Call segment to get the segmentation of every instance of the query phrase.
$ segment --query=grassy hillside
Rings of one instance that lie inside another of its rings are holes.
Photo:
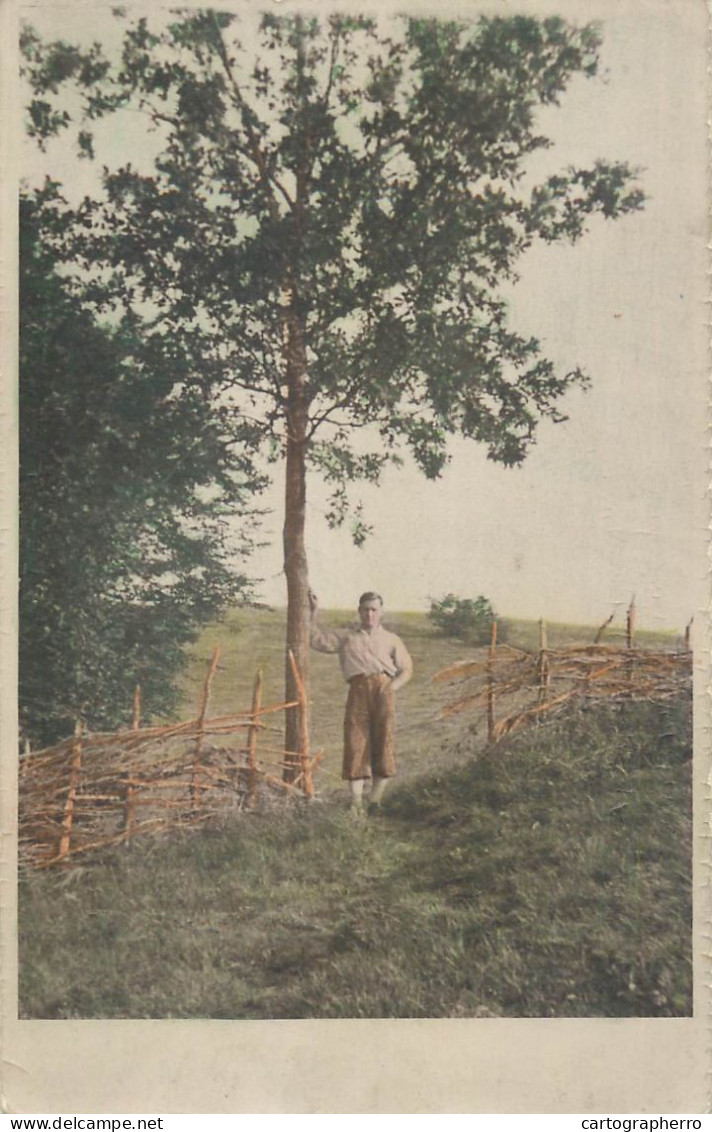
[[[283,611],[237,610],[221,625],[208,629],[192,649],[192,661],[185,680],[185,714],[195,710],[207,663],[217,642],[222,646],[220,666],[213,685],[211,712],[218,714],[249,706],[256,668],[263,669],[265,702],[281,702],[284,697],[283,657],[285,616]],[[445,699],[443,689],[432,685],[432,676],[439,669],[467,654],[464,644],[439,636],[422,613],[398,614],[385,622],[406,641],[414,662],[415,677],[397,696],[397,742],[400,778],[411,778],[449,758],[449,746],[462,729],[462,720],[454,723],[436,722]],[[340,786],[343,714],[347,691],[336,656],[311,652],[311,741],[313,751],[324,749],[325,756],[318,773],[317,788],[324,792]],[[350,626],[356,614],[344,611],[325,611],[320,618],[325,627]]]
[[[449,664],[472,655],[473,650],[461,642],[441,636],[422,612],[386,614],[385,624],[404,638],[414,662],[414,678],[397,696],[397,744],[400,783],[448,764],[464,726],[481,723],[477,716],[440,720],[439,715],[449,696],[448,689],[432,683],[432,675]],[[249,707],[256,669],[263,669],[265,702],[279,703],[285,697],[283,668],[285,617],[283,610],[241,609],[232,612],[224,623],[206,630],[191,650],[191,662],[184,680],[184,716],[195,712],[209,659],[217,642],[222,646],[220,665],[213,686],[210,712],[219,715]],[[321,792],[340,787],[343,709],[347,691],[335,656],[311,652],[311,739],[313,751],[324,749],[325,756],[318,773],[317,787]],[[597,628],[554,624],[548,626],[548,646],[592,642]],[[540,632],[537,622],[513,621],[507,623],[507,639],[513,646],[536,650]],[[356,618],[355,610],[322,612],[320,621],[326,628],[351,626]],[[640,643],[665,647],[674,639],[671,635],[640,633]],[[606,641],[623,641],[622,629],[607,632]]]
[[[403,762],[407,767],[378,818],[356,822],[328,790],[319,801],[225,819],[223,825],[178,839],[137,842],[130,850],[107,852],[91,866],[28,876],[20,887],[21,1014],[38,1018],[156,1017],[213,1018],[585,1016],[681,1016],[691,1012],[690,895],[690,704],[665,705],[631,705],[582,710],[518,734],[485,757],[475,757],[480,743],[466,728],[455,744],[432,722],[419,729],[403,710]],[[411,709],[429,720],[431,707],[414,697]],[[402,626],[415,653],[426,643]],[[318,688],[324,695],[334,671],[325,669]],[[329,713],[318,723],[328,735]],[[260,633],[253,647],[267,647]],[[429,695],[424,677],[419,696]]]

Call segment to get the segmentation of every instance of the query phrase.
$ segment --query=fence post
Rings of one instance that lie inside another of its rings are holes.
[[[550,674],[548,653],[547,646],[547,631],[546,622],[541,618],[539,623],[540,637],[540,647],[538,661],[539,687],[539,703],[542,704],[547,701],[550,679]]]
[[[691,632],[693,624],[694,618],[693,616],[689,621],[685,629],[684,640],[684,646],[686,651],[691,651]]]
[[[626,643],[628,650],[633,647],[636,622],[636,614],[635,597],[633,596],[627,611],[626,626]]]
[[[133,704],[133,715],[132,728],[134,731],[138,731],[140,727],[140,723],[142,707],[141,689],[140,684],[137,684],[134,691]]]
[[[129,846],[129,840],[134,831],[135,825],[135,812],[137,789],[131,783],[127,783],[125,796],[124,811],[124,830],[126,834],[126,840],[125,844],[128,849]]]
[[[83,726],[81,720],[77,720],[75,726],[75,739],[71,751],[71,759],[68,791],[63,814],[62,825],[62,832],[60,838],[58,853],[58,857],[61,861],[69,854],[71,834],[73,825],[74,813],[81,768],[82,740]]]
[[[248,784],[247,803],[249,809],[254,804],[257,782],[256,755],[258,731],[258,719],[261,707],[262,695],[262,669],[257,672],[254,683],[251,712],[252,722],[248,732]]]
[[[308,708],[308,701],[304,684],[294,654],[290,648],[289,653],[289,659],[295,681],[299,706],[300,767],[303,781],[303,792],[308,799],[313,798],[315,793],[312,776],[309,743]]]
[[[633,698],[635,663],[632,653],[634,645],[634,638],[636,623],[636,615],[635,596],[633,595],[627,611],[626,622],[626,647],[630,654],[626,665],[628,685],[628,689],[627,697],[631,699]]]
[[[31,754],[31,744],[29,738],[25,736],[24,743],[24,749],[19,761],[19,774],[20,780],[24,778],[26,774]]]
[[[124,830],[126,834],[125,846],[129,849],[130,839],[134,831],[135,823],[136,796],[139,790],[128,781],[126,785],[124,812]],[[133,704],[132,730],[137,733],[140,729],[141,709],[142,705],[140,684],[137,684],[134,691]],[[133,772],[129,771],[128,776]]]
[[[493,619],[491,627],[491,639],[487,671],[487,704],[488,726],[488,739],[491,743],[494,739],[496,722],[495,717],[494,663],[496,658],[497,638],[497,621]]]
[[[204,727],[210,695],[212,681],[218,666],[221,649],[219,643],[215,649],[207,672],[202,691],[197,720],[197,732],[193,760],[190,793],[192,809],[196,808],[200,800],[199,789],[199,776],[204,738]]]

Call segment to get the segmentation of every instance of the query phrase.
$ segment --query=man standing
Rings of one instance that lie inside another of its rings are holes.
[[[317,623],[318,602],[315,594],[310,591],[311,625],[310,644],[315,650],[327,653],[338,653],[343,675],[349,685],[344,722],[344,749],[342,777],[349,781],[353,810],[362,810],[364,785],[371,780],[370,809],[380,805],[388,779],[396,773],[394,749],[394,692],[410,680],[413,666],[408,651],[399,637],[385,629],[381,624],[383,601],[379,594],[369,591],[360,596],[358,610],[360,627],[350,630],[322,630]]]

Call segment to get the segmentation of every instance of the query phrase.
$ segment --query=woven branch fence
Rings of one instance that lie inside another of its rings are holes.
[[[460,687],[459,695],[443,709],[442,716],[450,716],[476,708],[486,712],[488,741],[493,744],[519,728],[538,721],[575,700],[656,701],[676,698],[689,692],[692,678],[691,621],[685,629],[684,648],[672,650],[641,648],[635,645],[635,605],[632,601],[627,613],[626,645],[604,644],[601,639],[612,618],[600,627],[592,644],[548,648],[546,622],[540,621],[540,645],[535,653],[497,644],[497,621],[492,624],[491,644],[484,658],[453,664],[435,674],[434,680]]]
[[[313,774],[324,754],[309,755],[307,697],[294,657],[289,653],[298,691],[298,700],[288,703],[262,704],[262,672],[256,673],[250,709],[227,716],[208,717],[210,690],[221,652],[218,645],[209,664],[195,718],[169,726],[140,727],[141,701],[139,688],[134,695],[132,729],[113,732],[87,734],[79,721],[73,736],[49,748],[24,754],[20,763],[19,794],[19,844],[21,864],[42,867],[71,863],[81,854],[130,840],[140,835],[195,826],[229,808],[252,809],[263,791],[311,798],[314,794]],[[303,747],[301,753],[285,751],[280,741],[284,728],[278,725],[279,714],[294,706],[298,707]]]

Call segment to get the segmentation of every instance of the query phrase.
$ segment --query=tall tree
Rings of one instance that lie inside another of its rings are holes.
[[[67,127],[75,128],[80,154],[93,154],[92,119],[138,109],[161,143],[149,173],[129,164],[103,173],[103,190],[62,216],[61,255],[92,266],[96,302],[131,309],[149,303],[155,315],[150,337],[158,351],[167,344],[199,372],[217,399],[256,421],[272,458],[285,457],[284,565],[288,598],[287,644],[308,674],[308,584],[305,536],[307,469],[319,471],[332,487],[331,523],[350,522],[357,543],[368,532],[347,488],[357,479],[376,482],[385,464],[407,448],[427,477],[438,477],[447,459],[447,436],[458,433],[485,444],[490,458],[511,465],[523,460],[541,418],[562,419],[556,403],[570,386],[585,380],[580,370],[558,374],[536,341],[509,328],[500,287],[514,278],[518,258],[535,241],[577,240],[592,213],[613,219],[640,207],[643,197],[627,164],[597,161],[589,168],[569,168],[532,186],[526,159],[551,143],[537,131],[536,111],[558,102],[575,75],[596,75],[601,37],[594,26],[575,27],[560,19],[482,17],[471,21],[264,14],[254,29],[223,10],[182,12],[152,31],[144,18],[126,27],[120,61],[64,43],[43,44],[32,30],[23,37],[26,73],[34,89],[29,129],[41,141]],[[83,115],[73,122],[60,88],[67,81],[83,96]],[[366,453],[354,445],[354,434],[366,423],[377,440]],[[289,717],[287,749],[298,750],[297,720]],[[287,697],[295,692],[287,665]]]
[[[48,742],[70,733],[77,716],[93,727],[114,726],[130,718],[133,688],[141,683],[145,714],[170,711],[177,696],[176,679],[187,644],[203,622],[216,616],[223,605],[245,596],[248,581],[234,563],[249,550],[252,492],[259,487],[244,441],[239,450],[197,388],[181,386],[175,372],[147,354],[128,315],[114,328],[97,325],[55,270],[43,243],[43,215],[36,201],[21,201],[20,462],[20,711],[23,730],[33,741]],[[226,528],[227,515],[242,515],[243,533],[231,542]]]

